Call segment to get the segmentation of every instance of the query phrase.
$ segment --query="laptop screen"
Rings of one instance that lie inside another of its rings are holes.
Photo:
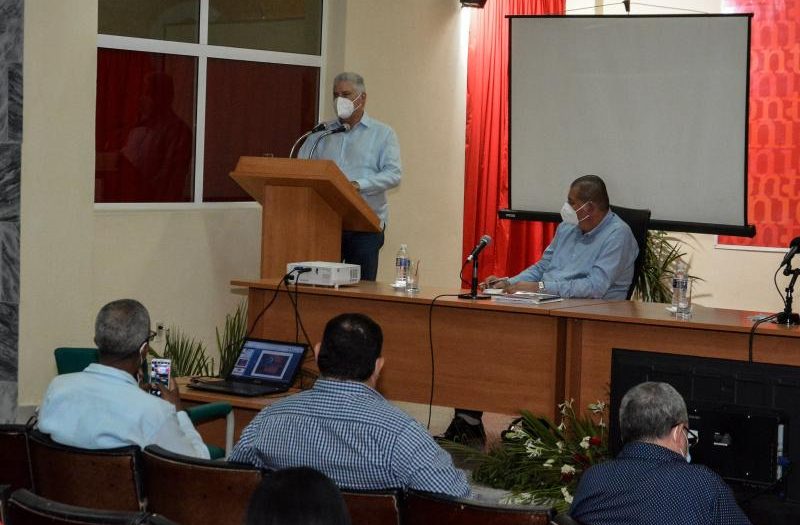
[[[244,343],[235,365],[228,379],[240,379],[261,382],[291,384],[302,362],[307,346],[302,344],[248,338]]]

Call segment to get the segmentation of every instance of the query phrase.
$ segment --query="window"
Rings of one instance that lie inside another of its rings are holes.
[[[321,59],[322,0],[140,0],[134,10],[128,0],[99,0],[97,82],[95,203],[193,203],[253,200],[228,176],[241,155],[287,156],[294,140],[317,122]]]

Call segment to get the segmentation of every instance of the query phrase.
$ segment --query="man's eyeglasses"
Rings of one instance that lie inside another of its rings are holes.
[[[687,437],[688,446],[693,447],[699,443],[699,433],[695,430],[690,429],[687,425],[681,425]]]
[[[154,340],[157,335],[157,332],[150,330],[148,333],[148,337],[144,340],[140,346],[140,348],[146,344],[148,344]]]

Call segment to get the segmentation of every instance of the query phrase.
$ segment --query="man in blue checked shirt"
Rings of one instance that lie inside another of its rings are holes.
[[[260,468],[277,469],[304,466],[315,468],[334,480],[340,487],[355,490],[374,490],[390,488],[407,488],[462,497],[471,493],[464,473],[454,467],[450,455],[436,444],[423,427],[412,418],[386,401],[376,390],[376,384],[384,362],[381,352],[383,338],[381,328],[368,317],[361,314],[341,314],[327,323],[321,343],[315,346],[314,352],[321,375],[312,389],[289,397],[263,410],[244,430],[228,461],[250,464]]]
[[[402,172],[399,146],[396,134],[391,127],[372,118],[365,113],[367,97],[363,76],[355,73],[345,72],[336,76],[333,85],[333,94],[338,120],[327,124],[330,130],[340,124],[348,124],[348,132],[332,134],[320,138],[321,132],[311,135],[300,150],[298,158],[332,159],[381,220],[381,226],[385,229],[388,216],[387,190],[399,185]],[[361,279],[374,281],[377,274],[379,251],[384,242],[384,233],[344,231],[342,238],[342,257],[344,262],[361,265]],[[313,158],[310,153],[316,143]]]

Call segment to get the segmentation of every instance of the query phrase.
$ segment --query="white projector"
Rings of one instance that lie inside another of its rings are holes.
[[[342,285],[352,285],[357,284],[360,280],[360,266],[352,264],[317,261],[310,261],[308,262],[296,262],[287,264],[287,274],[297,269],[301,268],[310,270],[299,274],[299,276],[297,270],[289,276],[288,281],[302,284],[338,287]]]

